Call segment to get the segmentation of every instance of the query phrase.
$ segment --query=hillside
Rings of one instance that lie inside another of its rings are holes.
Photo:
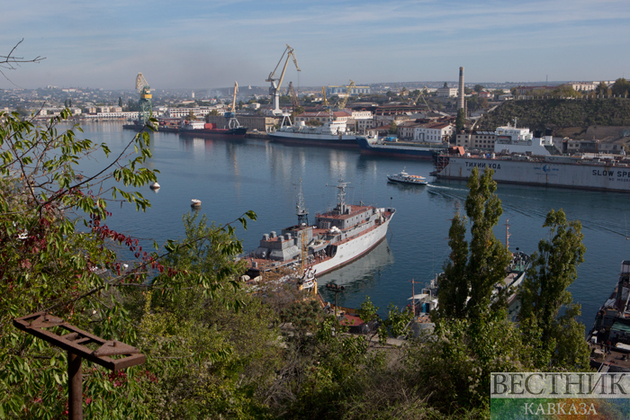
[[[586,99],[570,100],[554,99],[509,101],[504,103],[491,112],[483,116],[477,128],[481,130],[493,130],[497,127],[513,122],[514,118],[518,118],[518,127],[529,127],[532,131],[549,129],[553,130],[554,136],[566,136],[576,139],[591,139],[595,138],[614,141],[628,135],[630,128],[630,99],[622,98],[608,98],[604,99]]]

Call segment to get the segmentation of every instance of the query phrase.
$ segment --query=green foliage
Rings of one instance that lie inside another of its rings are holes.
[[[406,308],[401,311],[396,305],[390,304],[388,308],[388,317],[382,321],[378,328],[379,340],[380,344],[385,344],[388,336],[391,336],[397,338],[403,335],[413,318],[413,313]]]
[[[76,135],[81,129],[77,126],[62,132],[57,131],[56,124],[72,116],[67,109],[43,126],[37,126],[15,114],[0,113],[0,292],[3,297],[0,303],[0,412],[11,418],[59,418],[65,409],[66,353],[30,335],[17,331],[11,324],[11,319],[44,310],[61,317],[80,328],[97,332],[107,339],[133,340],[134,335],[125,326],[125,314],[109,298],[108,288],[119,285],[122,280],[116,273],[116,255],[106,245],[106,238],[96,229],[79,229],[80,224],[93,228],[108,216],[104,196],[94,196],[88,191],[97,189],[110,178],[120,179],[125,185],[139,187],[157,179],[154,172],[142,166],[150,156],[148,132],[138,134],[121,154],[113,159],[99,173],[78,178],[76,168],[82,157],[100,150],[108,157],[110,152],[105,144],[97,145]],[[118,386],[100,367],[85,374],[84,389],[92,402],[86,405],[86,414],[93,414],[106,405],[110,418],[144,418],[138,381],[125,381]],[[116,188],[108,190],[143,209],[150,204],[140,193]],[[123,158],[133,146],[139,155],[124,163]],[[99,392],[98,401],[91,391]]]
[[[497,184],[492,180],[493,170],[486,169],[481,176],[475,167],[466,185],[470,190],[465,203],[466,213],[471,222],[471,239],[469,244],[465,239],[466,231],[466,220],[457,214],[454,218],[449,233],[449,244],[452,250],[449,261],[444,265],[444,275],[439,278],[439,316],[449,318],[454,317],[458,318],[467,317],[474,322],[482,321],[493,315],[492,306],[500,306],[500,301],[493,300],[493,290],[495,285],[503,281],[511,258],[505,246],[494,236],[493,229],[502,213],[501,203],[495,193]]]
[[[484,115],[478,125],[478,130],[494,130],[517,117],[520,127],[527,127],[533,130],[555,129],[567,127],[614,126],[630,126],[630,100],[626,98],[607,98],[591,98],[575,100],[551,99],[535,99],[507,101],[493,111]]]
[[[397,125],[394,120],[390,123],[389,132],[391,134],[396,134],[397,132]]]
[[[535,363],[538,368],[586,369],[589,363],[589,354],[587,345],[584,339],[584,326],[575,322],[575,318],[581,314],[579,305],[572,304],[571,293],[566,289],[577,279],[577,267],[584,259],[585,247],[582,242],[581,224],[577,221],[567,221],[565,213],[561,210],[557,211],[551,210],[547,216],[543,226],[550,229],[550,241],[540,240],[537,253],[532,254],[532,263],[518,296],[522,306],[519,317],[524,333],[537,343],[538,351]],[[566,309],[563,315],[559,317],[560,311]]]
[[[504,318],[491,320],[485,323],[474,323],[467,319],[438,320],[437,330],[441,333],[433,339],[409,348],[407,362],[412,376],[410,380],[423,385],[422,392],[432,407],[445,413],[463,416],[462,412],[474,412],[480,410],[486,418],[489,408],[490,373],[499,372],[523,371],[528,368],[519,361],[524,348],[518,328]]]
[[[615,82],[611,90],[613,95],[627,97],[630,92],[630,82],[629,82],[624,78],[620,78],[615,81]]]
[[[464,129],[466,118],[465,112],[463,108],[462,108],[457,111],[456,124],[456,129],[458,133],[462,130]]]

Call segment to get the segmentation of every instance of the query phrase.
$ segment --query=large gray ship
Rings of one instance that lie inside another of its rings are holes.
[[[623,159],[606,159],[598,158],[592,159],[581,157],[568,157],[494,156],[442,156],[438,159],[437,170],[434,174],[439,178],[465,180],[471,175],[473,168],[478,168],[481,172],[487,168],[494,170],[494,180],[498,182],[541,186],[610,191],[630,192],[630,161]]]
[[[438,157],[434,174],[438,178],[445,179],[466,180],[476,167],[481,172],[487,168],[494,170],[494,181],[501,183],[505,183],[607,191],[630,192],[630,160],[624,155],[582,155],[567,156],[550,154],[554,148],[550,137],[540,138],[533,138],[527,129],[514,130],[513,137],[507,136],[497,137],[498,141],[495,144],[495,153],[474,156],[469,153],[445,154]],[[505,127],[499,127],[498,132]]]

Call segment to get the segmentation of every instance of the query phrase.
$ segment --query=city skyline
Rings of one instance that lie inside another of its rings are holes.
[[[117,89],[133,89],[137,73],[142,72],[153,89],[209,89],[230,86],[237,80],[240,85],[267,86],[265,80],[278,63],[287,43],[294,49],[301,72],[289,61],[283,85],[310,86],[346,84],[350,78],[358,84],[457,80],[459,67],[465,67],[465,83],[510,82],[614,80],[625,75],[630,66],[625,40],[629,33],[630,4],[620,0],[523,2],[397,1],[384,3],[375,1],[317,2],[192,1],[180,3],[158,1],[78,3],[66,0],[54,2],[11,3],[3,7],[0,55],[5,55],[24,37],[14,56],[30,59],[39,56],[47,58],[39,63],[22,64],[14,70],[2,69],[5,77],[0,77],[0,89],[33,88],[48,86]]]

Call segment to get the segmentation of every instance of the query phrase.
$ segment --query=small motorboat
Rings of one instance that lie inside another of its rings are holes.
[[[395,183],[400,183],[418,185],[427,185],[428,183],[425,177],[418,175],[414,175],[408,174],[404,168],[400,173],[392,175],[387,175],[388,181]]]
[[[150,184],[149,188],[153,190],[157,190],[161,187],[158,182],[154,182]]]
[[[196,208],[201,207],[201,200],[197,199],[191,199],[191,207]]]

